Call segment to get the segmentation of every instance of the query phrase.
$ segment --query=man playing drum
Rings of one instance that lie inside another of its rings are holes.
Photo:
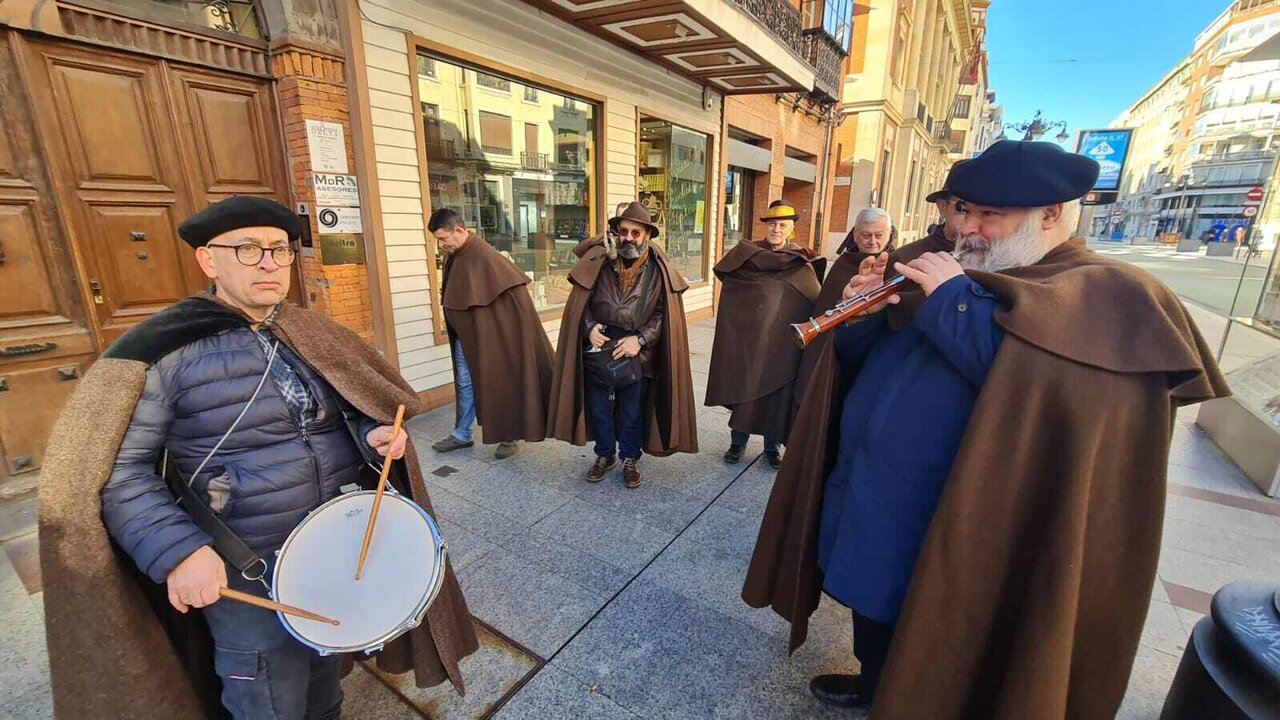
[[[404,457],[402,488],[430,512],[417,460],[403,432],[394,437],[389,423],[399,403],[416,410],[417,395],[382,358],[349,330],[285,302],[301,226],[298,216],[274,201],[244,196],[221,201],[183,222],[179,229],[214,288],[160,312],[119,338],[85,376],[54,431],[45,468],[41,532],[55,709],[64,717],[125,717],[145,707],[151,716],[186,717],[211,704],[207,658],[188,618],[178,618],[153,596],[150,608],[113,553],[106,532],[151,583],[163,584],[168,605],[183,615],[198,607],[212,636],[212,668],[221,682],[220,702],[235,718],[338,717],[342,700],[339,657],[323,657],[288,634],[274,612],[219,598],[224,586],[266,598],[271,571],[276,551],[307,513],[364,479],[371,466]],[[457,662],[478,647],[466,604],[452,572],[446,571],[445,583],[417,642],[388,645],[386,661],[398,672],[414,666],[420,686],[449,679],[461,688]],[[226,543],[175,500],[162,469],[166,456],[171,468],[262,563],[246,571],[224,560]],[[171,635],[167,643],[156,618]]]

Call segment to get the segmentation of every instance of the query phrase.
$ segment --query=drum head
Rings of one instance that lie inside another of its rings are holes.
[[[280,551],[273,582],[276,600],[340,621],[339,627],[286,615],[280,616],[287,629],[301,641],[325,652],[349,652],[376,648],[417,624],[438,588],[442,557],[441,539],[433,521],[419,506],[390,491],[383,497],[362,578],[356,582],[354,576],[374,496],[372,490],[340,496],[315,510],[295,529]]]

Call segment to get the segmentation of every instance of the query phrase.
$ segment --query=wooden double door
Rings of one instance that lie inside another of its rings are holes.
[[[20,484],[20,476],[37,472],[52,423],[80,375],[97,354],[132,325],[206,284],[191,251],[177,236],[176,225],[189,214],[228,195],[253,194],[288,202],[282,140],[271,82],[143,56],[39,38],[0,28],[0,159],[0,490]]]

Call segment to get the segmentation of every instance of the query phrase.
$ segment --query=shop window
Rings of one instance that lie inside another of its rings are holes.
[[[431,208],[454,207],[480,238],[508,256],[533,280],[528,287],[538,311],[553,311],[563,306],[570,289],[567,275],[577,261],[571,249],[595,233],[597,182],[594,164],[600,107],[594,103],[462,66],[440,57],[433,57],[439,82],[419,82]],[[473,72],[477,82],[467,85],[462,80]],[[509,90],[505,97],[492,90]]]
[[[664,248],[676,268],[689,283],[696,283],[705,280],[707,250],[708,170],[709,136],[659,119],[642,118],[639,152],[639,200],[647,206],[661,232],[657,242]]]
[[[753,213],[754,185],[755,173],[748,169],[730,166],[725,179],[725,196],[723,225],[724,237],[724,251],[726,252],[739,243],[752,240],[751,230],[754,224]]]

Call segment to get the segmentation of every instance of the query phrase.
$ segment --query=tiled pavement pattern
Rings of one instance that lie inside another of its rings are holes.
[[[642,460],[646,483],[637,491],[624,490],[618,471],[598,486],[582,481],[591,451],[555,442],[524,446],[513,459],[496,461],[490,445],[439,456],[423,452],[434,503],[473,614],[513,642],[482,628],[483,651],[464,662],[469,694],[461,699],[446,688],[397,696],[371,672],[359,667],[346,681],[348,718],[366,718],[437,717],[472,717],[506,701],[496,714],[499,718],[849,718],[860,714],[827,710],[808,697],[805,683],[813,673],[854,671],[848,612],[827,600],[812,624],[809,642],[791,658],[786,655],[786,625],[770,612],[749,609],[739,598],[740,586],[774,474],[759,460],[727,468],[719,457],[727,441],[725,410],[699,408],[700,455]],[[1193,624],[1202,616],[1211,592],[1233,579],[1280,579],[1280,503],[1263,497],[1193,423],[1195,408],[1180,413],[1170,463],[1170,486],[1160,573],[1121,718],[1156,718]],[[51,717],[33,524],[34,501],[3,507],[0,522],[0,718]],[[714,325],[709,320],[690,329],[697,397],[702,398]],[[453,419],[452,407],[415,419],[409,426],[420,449],[447,432]],[[1196,312],[1210,338],[1221,333],[1220,322]]]

